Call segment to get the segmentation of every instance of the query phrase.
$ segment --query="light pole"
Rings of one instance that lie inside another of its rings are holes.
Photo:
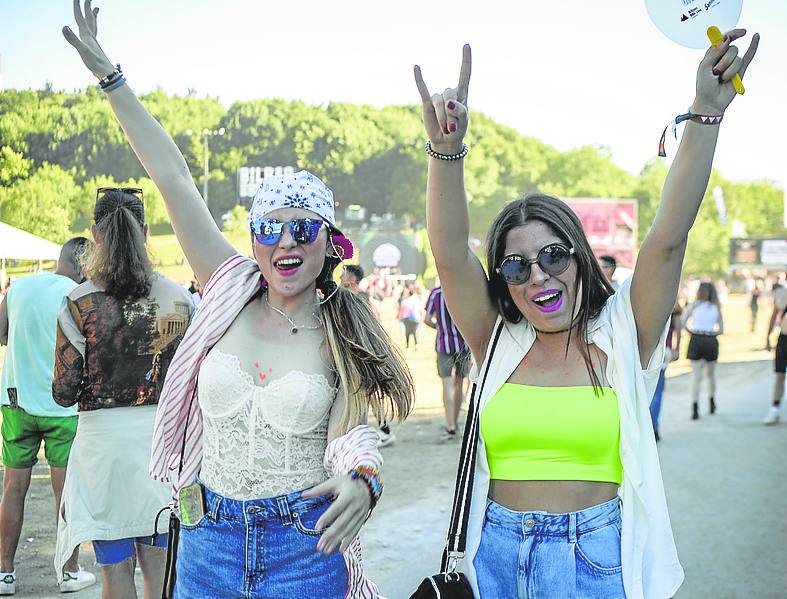
[[[202,134],[204,141],[203,168],[203,197],[207,207],[209,204],[208,187],[209,173],[209,137],[214,136],[223,136],[226,128],[222,127],[216,130],[213,130],[205,128],[202,130]],[[186,130],[187,135],[192,135],[192,130]]]

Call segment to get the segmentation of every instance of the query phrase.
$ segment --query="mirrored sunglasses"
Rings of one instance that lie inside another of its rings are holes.
[[[263,245],[275,245],[280,239],[285,225],[289,227],[290,233],[295,241],[299,244],[310,244],[315,241],[321,228],[325,224],[323,220],[312,218],[303,218],[287,221],[280,221],[276,219],[258,219],[251,222],[251,230],[258,242]]]

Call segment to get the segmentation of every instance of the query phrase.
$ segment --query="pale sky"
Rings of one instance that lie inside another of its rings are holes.
[[[419,63],[432,90],[456,85],[462,43],[472,43],[474,58],[469,109],[481,111],[502,123],[563,150],[589,144],[609,146],[615,162],[635,174],[656,153],[659,136],[666,122],[689,106],[693,98],[695,70],[703,52],[680,47],[662,35],[649,20],[642,0],[455,0],[451,2],[343,0],[233,1],[181,0],[100,0],[99,39],[112,61],[121,63],[132,87],[141,93],[160,87],[170,93],[182,94],[194,87],[200,95],[218,96],[226,107],[236,100],[276,97],[322,103],[333,100],[378,106],[418,102],[411,65]],[[787,3],[782,0],[745,0],[739,25],[761,33],[760,51],[746,77],[747,94],[735,100],[725,116],[715,164],[731,180],[772,179],[782,184],[787,176],[787,67]],[[70,0],[0,0],[0,56],[3,88],[38,88],[48,79],[56,89],[72,90],[96,83],[59,31],[64,24],[73,25]]]

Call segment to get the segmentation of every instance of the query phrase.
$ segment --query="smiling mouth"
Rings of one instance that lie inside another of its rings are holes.
[[[551,312],[560,308],[563,301],[563,295],[561,291],[555,291],[551,293],[547,293],[531,299],[542,312]]]
[[[283,274],[292,274],[303,264],[303,260],[299,258],[295,257],[289,257],[280,259],[274,262],[274,266],[277,270]]]

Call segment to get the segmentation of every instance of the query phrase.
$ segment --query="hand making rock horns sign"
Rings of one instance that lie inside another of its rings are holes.
[[[753,36],[746,52],[742,57],[738,56],[738,48],[732,43],[746,34],[746,29],[734,29],[726,34],[722,43],[717,46],[713,46],[708,49],[698,68],[696,84],[696,98],[691,111],[696,114],[722,114],[737,95],[731,80],[737,73],[742,78],[756,53],[760,37],[758,33]]]
[[[462,150],[463,142],[468,126],[468,114],[467,103],[469,84],[471,72],[471,48],[467,43],[463,48],[463,54],[458,85],[454,88],[447,88],[440,94],[431,95],[424,81],[419,65],[414,67],[415,80],[422,100],[424,125],[433,149],[438,152],[448,154],[456,154]]]

